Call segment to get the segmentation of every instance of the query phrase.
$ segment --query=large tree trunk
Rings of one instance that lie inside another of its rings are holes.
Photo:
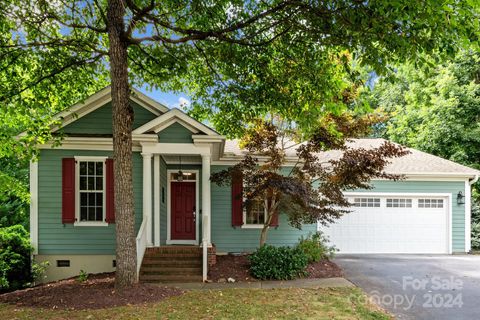
[[[109,53],[110,61],[111,86],[113,121],[113,145],[115,185],[116,243],[116,270],[115,285],[117,289],[123,289],[130,286],[136,282],[136,247],[134,227],[134,212],[132,176],[132,138],[133,110],[129,103],[128,65],[127,56],[127,44],[124,40],[123,34],[125,29],[124,22],[125,8],[122,0],[109,0],[107,12],[110,47]]]

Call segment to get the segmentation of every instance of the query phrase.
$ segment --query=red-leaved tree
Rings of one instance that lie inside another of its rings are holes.
[[[241,176],[243,180],[243,203],[247,216],[253,213],[254,209],[263,208],[265,213],[264,222],[260,237],[260,247],[266,243],[267,233],[276,214],[287,214],[289,224],[299,229],[304,224],[320,222],[324,224],[332,222],[348,212],[349,203],[342,192],[348,190],[372,188],[369,181],[373,178],[380,178],[398,180],[401,176],[386,173],[384,170],[390,159],[404,155],[409,152],[400,146],[390,142],[385,142],[381,146],[372,148],[358,148],[349,145],[349,138],[365,134],[377,119],[373,117],[356,117],[346,113],[339,116],[330,114],[325,117],[315,133],[303,142],[299,142],[294,130],[282,127],[279,122],[259,120],[249,127],[240,145],[247,151],[243,159],[236,165],[212,175],[211,180],[219,185],[228,185],[233,179],[237,179]],[[338,150],[338,156],[329,159],[321,154],[330,150]],[[296,163],[290,164],[293,158]]]

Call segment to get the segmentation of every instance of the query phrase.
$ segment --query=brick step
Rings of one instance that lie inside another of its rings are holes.
[[[154,261],[147,261],[143,260],[142,266],[149,267],[156,267],[173,268],[194,267],[202,267],[202,261],[196,261],[198,260],[192,261],[185,260],[179,261],[162,260]]]
[[[139,280],[141,281],[139,282],[146,282],[150,283],[155,282],[167,283],[176,282],[202,282],[203,278],[202,279],[202,275],[141,275]]]
[[[151,262],[158,261],[202,261],[202,256],[173,256],[175,257],[169,256],[151,256],[149,257],[144,257],[143,261],[153,261]]]
[[[161,247],[157,248],[147,248],[145,254],[151,254],[155,255],[160,254],[183,253],[195,253],[200,254],[202,253],[202,249],[198,247]]]
[[[148,267],[142,266],[140,271],[140,275],[201,275],[202,273],[202,268],[200,267],[189,267],[177,268],[155,267]]]

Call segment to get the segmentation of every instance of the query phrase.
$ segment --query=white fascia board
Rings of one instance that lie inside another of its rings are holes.
[[[154,119],[138,128],[133,131],[134,134],[141,134],[153,130],[157,133],[174,122],[178,121],[188,129],[194,133],[198,133],[200,131],[208,135],[218,136],[218,133],[206,126],[200,122],[194,119],[178,109],[172,109],[164,114]],[[192,129],[195,131],[197,132],[193,132]]]
[[[175,123],[178,123],[194,134],[198,133],[200,131],[199,130],[188,123],[176,117],[174,117],[170,119],[151,129],[157,134],[165,129]]]
[[[52,143],[41,144],[36,146],[39,149],[49,149],[72,150],[85,150],[108,151],[113,151],[113,138],[96,138],[74,137],[67,137],[62,140],[60,145],[57,146]],[[132,148],[132,151],[136,152],[141,151],[141,147],[139,142],[134,141]]]
[[[141,105],[148,110],[153,113],[157,115],[159,115],[168,112],[170,109],[164,105],[158,102],[153,99],[142,93],[138,90],[134,88],[132,91],[133,91],[133,95],[130,96],[130,99],[135,102]]]

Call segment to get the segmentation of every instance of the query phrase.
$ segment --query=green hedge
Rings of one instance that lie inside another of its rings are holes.
[[[8,227],[0,228],[0,292],[11,291],[27,287],[33,280],[31,269],[31,257],[32,247],[29,240],[29,235],[23,226],[19,225]]]
[[[308,259],[304,252],[298,248],[282,247],[276,247],[269,245],[264,245],[249,256],[251,262],[250,271],[252,275],[256,278],[263,280],[273,279],[278,280],[290,280],[305,275],[305,270],[308,263]]]

